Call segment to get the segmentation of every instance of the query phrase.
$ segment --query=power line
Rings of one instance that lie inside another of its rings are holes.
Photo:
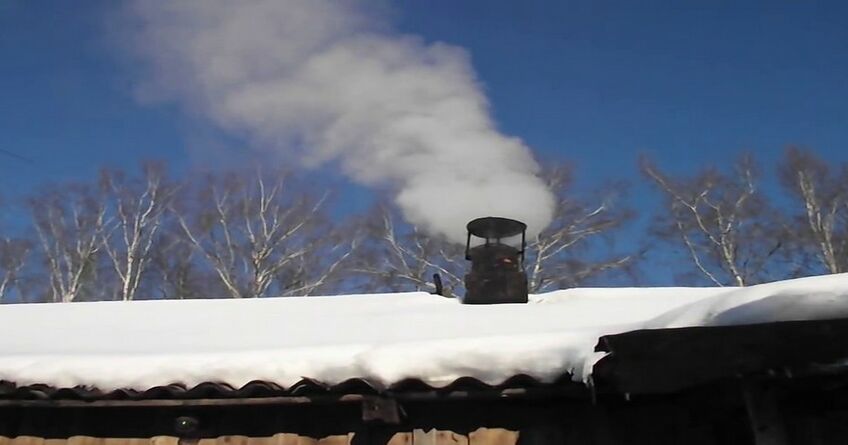
[[[0,154],[3,154],[7,156],[18,160],[21,161],[32,164],[35,164],[35,161],[32,159],[7,150],[2,148],[0,148]]]

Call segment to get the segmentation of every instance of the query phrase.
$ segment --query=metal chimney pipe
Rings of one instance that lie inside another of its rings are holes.
[[[467,304],[527,303],[528,299],[528,291],[527,278],[523,265],[526,242],[526,224],[512,219],[491,216],[476,219],[468,223],[467,230],[466,259],[471,261],[471,270],[465,277],[466,294],[462,301]],[[472,242],[476,238],[484,241],[472,247]],[[520,244],[516,247],[517,239],[520,234]]]

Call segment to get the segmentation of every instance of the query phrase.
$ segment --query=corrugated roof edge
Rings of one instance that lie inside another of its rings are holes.
[[[246,399],[250,398],[331,396],[353,394],[374,396],[416,393],[448,394],[459,392],[481,392],[517,389],[569,388],[575,390],[575,394],[588,390],[587,386],[573,380],[570,374],[564,374],[552,382],[543,382],[529,375],[521,374],[511,377],[496,385],[490,385],[472,377],[461,377],[444,386],[434,387],[418,379],[405,379],[387,386],[362,378],[353,378],[332,385],[304,377],[298,383],[286,388],[271,382],[253,381],[237,389],[225,383],[206,382],[190,388],[178,383],[153,387],[145,390],[122,389],[111,391],[103,391],[94,387],[57,388],[40,384],[21,386],[9,381],[0,381],[0,400],[67,400],[86,401],[109,400],[179,400],[202,399]]]

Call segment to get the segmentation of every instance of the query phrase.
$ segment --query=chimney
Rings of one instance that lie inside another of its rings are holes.
[[[466,260],[471,261],[471,271],[465,277],[466,294],[462,301],[467,304],[527,303],[528,299],[527,277],[523,265],[526,242],[526,224],[512,219],[497,217],[482,217],[469,222],[467,228]],[[476,244],[472,248],[472,240]]]

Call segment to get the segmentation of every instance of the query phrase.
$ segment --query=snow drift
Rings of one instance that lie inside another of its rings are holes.
[[[258,0],[234,2],[223,0],[191,0],[176,2],[134,2],[131,13],[136,22],[135,48],[150,69],[143,88],[145,95],[177,100],[224,129],[250,138],[256,146],[291,155],[308,165],[335,161],[346,175],[365,186],[387,186],[397,188],[396,202],[408,220],[426,230],[462,243],[465,223],[482,216],[503,216],[527,222],[531,236],[549,224],[555,199],[536,175],[538,167],[525,143],[498,132],[465,50],[443,43],[427,44],[417,37],[395,34],[377,20],[355,7],[357,3],[322,0]]]
[[[437,387],[467,375],[495,385],[518,373],[550,381],[569,371],[577,378],[587,378],[595,361],[603,355],[592,351],[600,336],[647,328],[736,324],[848,317],[848,273],[780,282],[745,288],[653,288],[573,289],[532,296],[529,304],[469,305],[425,293],[235,300],[198,300],[37,304],[0,306],[0,323],[7,335],[0,336],[0,378],[23,385],[41,383],[62,387],[89,385],[105,390],[124,388],[143,389],[176,382],[191,386],[211,380],[239,387],[255,379],[290,386],[305,376],[332,384],[351,378],[365,378],[388,384],[407,378],[417,378]]]

